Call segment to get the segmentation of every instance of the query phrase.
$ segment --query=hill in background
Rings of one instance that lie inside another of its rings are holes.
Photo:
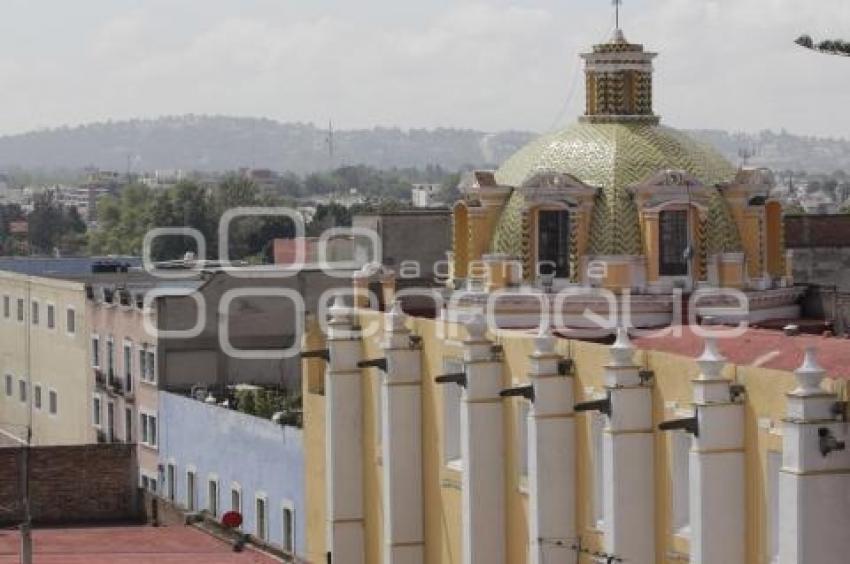
[[[363,164],[379,168],[441,166],[451,171],[470,166],[495,166],[536,136],[531,132],[512,132],[487,133],[464,129],[404,130],[397,128],[377,128],[366,130],[342,130],[334,133],[334,158],[330,157],[328,131],[310,124],[284,123],[263,119],[189,115],[178,117],[103,123],[46,130],[0,138],[0,169],[51,170],[73,170],[89,166],[126,172],[128,164],[133,172],[171,170],[224,171],[243,167],[266,168],[303,174],[346,164]],[[749,134],[705,130],[690,132],[696,137],[716,147],[733,162],[740,162],[739,151],[743,148],[757,152],[750,162],[780,170],[788,169],[830,173],[839,169],[850,170],[850,142],[769,132]]]

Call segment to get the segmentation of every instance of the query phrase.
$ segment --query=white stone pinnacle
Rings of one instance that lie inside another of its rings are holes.
[[[538,334],[534,339],[535,350],[535,354],[544,355],[552,354],[554,352],[555,338],[547,326],[542,326]]]
[[[615,342],[610,348],[610,352],[614,366],[631,366],[633,363],[634,348],[629,338],[628,329],[620,326],[617,330],[617,338]]]
[[[808,396],[819,395],[823,393],[820,384],[825,375],[825,371],[817,362],[815,347],[807,347],[803,363],[795,372],[798,386],[791,394],[801,396]]]
[[[471,340],[479,341],[484,339],[487,331],[487,324],[485,316],[481,313],[476,313],[469,316],[466,320],[464,324]]]
[[[700,374],[698,379],[703,380],[712,380],[720,378],[720,374],[726,363],[726,358],[721,355],[719,351],[716,338],[712,337],[707,337],[705,343],[705,349],[703,353],[696,361],[700,369]]]
[[[406,316],[402,309],[400,300],[395,300],[391,309],[386,316],[387,321],[386,326],[386,330],[389,332],[397,332],[405,330],[405,322]]]

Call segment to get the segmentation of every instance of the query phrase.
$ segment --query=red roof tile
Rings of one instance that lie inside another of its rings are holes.
[[[835,337],[829,338],[813,335],[787,336],[781,331],[761,329],[747,329],[743,336],[732,338],[718,338],[720,352],[732,363],[742,366],[751,365],[790,372],[801,366],[805,349],[812,346],[816,348],[818,361],[831,378],[850,380],[850,340]],[[667,352],[695,358],[701,355],[704,348],[704,340],[687,327],[683,327],[681,337],[654,334],[633,339],[635,346],[643,349]]]
[[[155,562],[159,564],[250,564],[272,564],[279,560],[247,548],[243,553],[234,553],[230,545],[191,527],[109,526],[44,529],[36,529],[33,534],[34,564],[137,564]],[[0,564],[18,564],[20,537],[15,529],[2,529],[0,533]]]

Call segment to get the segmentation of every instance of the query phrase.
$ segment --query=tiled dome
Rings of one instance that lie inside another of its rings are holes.
[[[571,174],[586,184],[601,189],[595,208],[591,230],[589,253],[596,255],[641,255],[642,251],[637,210],[627,187],[639,183],[664,170],[684,170],[708,186],[733,180],[735,168],[716,151],[671,128],[645,124],[615,123],[578,123],[560,132],[542,137],[526,146],[506,161],[498,171],[496,177],[499,184],[517,187],[536,172],[545,171]],[[520,248],[522,225],[516,224],[521,214],[513,213],[522,208],[521,195],[515,191],[503,214],[493,240],[492,249],[496,252],[515,255]]]

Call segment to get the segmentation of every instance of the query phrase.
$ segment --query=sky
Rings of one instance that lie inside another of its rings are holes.
[[[570,124],[583,110],[584,86],[578,54],[611,35],[614,25],[612,0],[170,0],[4,0],[0,28],[0,135],[90,122],[187,114],[237,115],[326,124],[330,118],[341,129],[378,126],[472,128],[487,131],[515,129],[545,132]],[[668,126],[755,132],[766,128],[819,136],[850,137],[850,59],[816,54],[794,46],[793,40],[805,31],[816,38],[850,38],[850,2],[843,0],[624,0],[621,21],[627,38],[657,52],[655,108]]]

